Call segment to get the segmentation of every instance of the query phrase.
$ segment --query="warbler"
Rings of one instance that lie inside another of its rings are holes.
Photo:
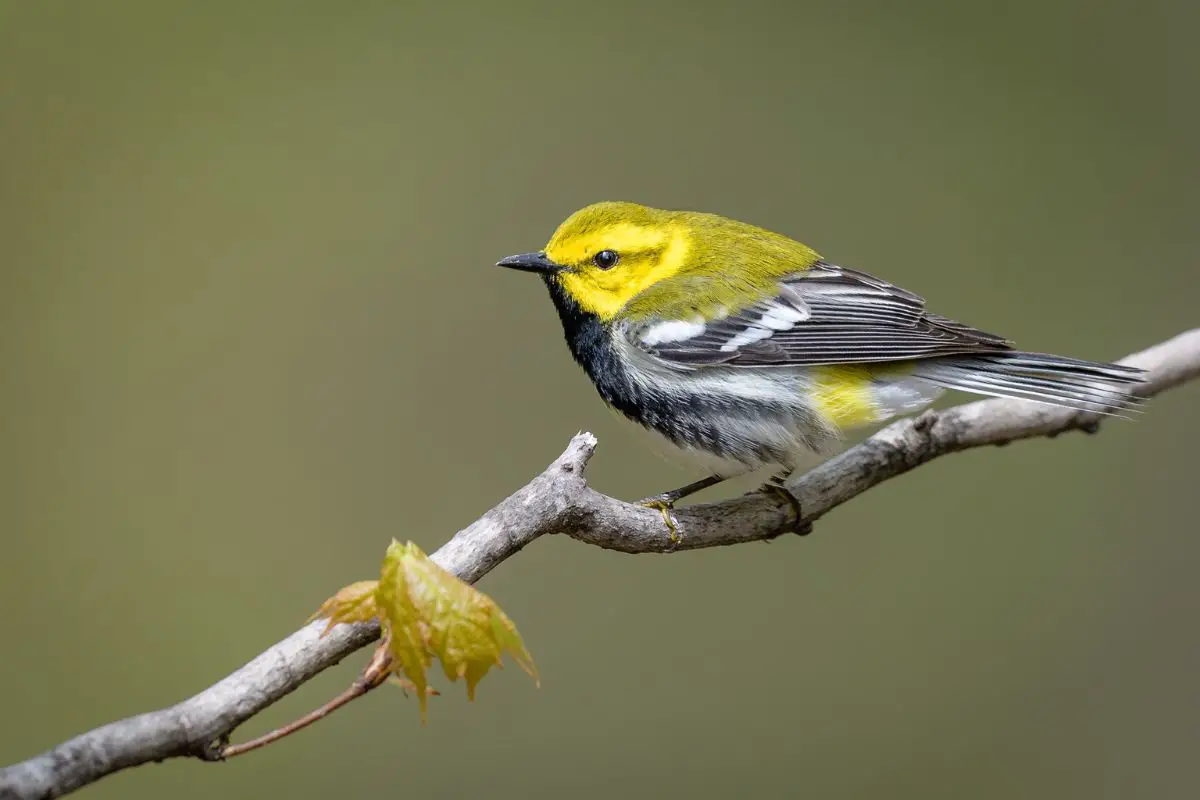
[[[782,470],[769,486],[779,488],[791,470],[824,452],[847,431],[925,408],[947,389],[1037,401],[1102,414],[1123,414],[1139,405],[1131,391],[1144,373],[1132,367],[1016,350],[1009,340],[927,311],[921,296],[861,271],[832,263],[804,244],[780,234],[710,213],[658,209],[628,202],[601,202],[576,211],[559,226],[543,250],[503,258],[497,265],[540,274],[558,312],[569,349],[607,404],[707,466],[706,478],[647,500],[666,512],[676,500],[727,478],[773,464]]]

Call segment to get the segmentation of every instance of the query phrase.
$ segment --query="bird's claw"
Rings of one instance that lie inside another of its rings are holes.
[[[790,532],[800,536],[805,536],[812,532],[813,527],[811,522],[805,520],[799,499],[784,485],[785,476],[774,476],[758,489],[759,493],[772,494],[783,499],[790,507],[794,518]]]
[[[670,541],[672,546],[677,545],[682,538],[678,531],[677,524],[671,515],[675,503],[680,500],[702,490],[721,483],[725,478],[715,475],[710,475],[681,487],[638,501],[638,505],[659,510],[670,533]]]
[[[669,532],[669,539],[672,546],[677,545],[680,540],[677,525],[671,514],[674,507],[674,500],[668,493],[643,499],[636,504],[641,506],[658,510]]]

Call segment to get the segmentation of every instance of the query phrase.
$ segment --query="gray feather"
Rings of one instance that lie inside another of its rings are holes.
[[[915,362],[913,374],[943,387],[987,395],[1028,399],[1103,414],[1118,415],[1139,410],[1141,400],[1129,392],[1143,377],[1142,371],[1134,368],[1042,354],[1015,352],[983,356],[948,357]]]
[[[822,262],[780,283],[778,294],[727,317],[707,322],[697,334],[642,347],[650,354],[670,364],[689,369],[791,367],[911,362],[914,376],[941,387],[994,396],[1023,398],[1106,414],[1121,414],[1137,410],[1140,401],[1129,393],[1143,373],[1133,368],[1052,355],[1016,351],[1008,340],[925,310],[923,298],[862,272]]]

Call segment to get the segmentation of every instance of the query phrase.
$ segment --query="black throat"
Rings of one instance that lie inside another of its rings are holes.
[[[672,391],[664,391],[661,386],[633,379],[630,369],[619,356],[614,338],[621,335],[593,314],[585,311],[566,292],[553,276],[545,276],[545,282],[561,320],[566,340],[574,358],[590,377],[605,402],[631,420],[659,432],[681,446],[698,448],[722,457],[731,457],[722,437],[720,425],[729,405],[721,399],[715,400],[681,386]],[[773,453],[757,454],[765,461],[779,460]]]
[[[592,380],[604,401],[632,419],[642,421],[644,406],[637,401],[639,392],[616,355],[610,332],[596,314],[584,311],[574,299],[569,296],[554,276],[545,276],[544,280],[552,300],[558,312],[567,344],[574,358]]]

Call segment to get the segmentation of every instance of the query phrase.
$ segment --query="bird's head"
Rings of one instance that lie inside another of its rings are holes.
[[[715,303],[733,292],[750,293],[758,283],[767,288],[774,284],[772,273],[807,267],[818,257],[811,250],[785,237],[713,214],[658,209],[627,202],[600,202],[576,211],[561,224],[542,251],[511,256],[500,261],[497,265],[541,274],[549,285],[556,284],[580,309],[607,321],[614,318],[651,287],[674,286],[684,293],[707,295]]]
[[[676,275],[688,266],[692,248],[693,232],[681,214],[625,202],[603,202],[588,206],[574,213],[560,225],[543,251],[508,257],[497,263],[501,266],[541,273],[549,281],[556,281],[583,310],[605,319],[611,318],[633,298],[651,285]]]

